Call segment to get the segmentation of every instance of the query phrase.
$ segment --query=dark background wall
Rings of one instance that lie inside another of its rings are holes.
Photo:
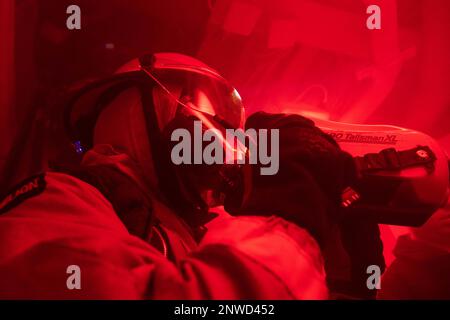
[[[15,126],[10,125],[12,120],[11,115],[11,106],[13,105],[14,81],[14,36],[15,32],[14,23],[14,0],[6,0],[0,2],[0,37],[1,41],[0,50],[0,132],[0,177],[3,172],[7,159],[11,145],[14,136]],[[0,191],[1,189],[1,181],[0,183]]]
[[[61,94],[71,85],[79,81],[107,76],[123,63],[145,52],[164,51],[173,51],[194,55],[201,42],[210,11],[211,2],[206,0],[192,1],[162,0],[135,0],[131,1],[117,0],[79,0],[75,1],[59,0],[2,0],[0,14],[2,26],[7,24],[8,28],[1,28],[2,32],[10,38],[8,49],[12,56],[7,56],[6,48],[2,47],[2,71],[3,65],[14,67],[14,75],[2,76],[1,83],[3,88],[12,81],[16,83],[16,93],[15,102],[6,101],[6,95],[2,88],[2,117],[1,128],[6,136],[0,148],[2,159],[0,194],[22,179],[45,168],[50,142],[60,137],[48,135],[54,116],[60,110],[55,110],[55,103]],[[82,30],[69,31],[66,27],[66,8],[74,3],[80,6],[82,11]],[[6,120],[6,113],[13,120]],[[15,63],[11,62],[14,51]],[[13,95],[8,94],[8,99]]]

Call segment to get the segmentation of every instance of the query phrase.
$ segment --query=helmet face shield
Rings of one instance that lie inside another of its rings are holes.
[[[140,59],[136,59],[121,68],[114,76],[89,84],[71,96],[65,108],[65,119],[66,127],[77,152],[82,153],[93,146],[93,138],[97,122],[102,112],[126,90],[133,88],[138,90],[146,134],[150,150],[152,165],[148,172],[156,176],[155,188],[161,191],[162,197],[178,211],[183,212],[191,212],[203,211],[206,207],[202,199],[198,194],[199,190],[208,190],[214,183],[219,184],[222,165],[176,166],[171,159],[171,151],[170,146],[173,130],[180,128],[189,130],[197,128],[197,120],[201,121],[201,131],[215,129],[221,133],[217,140],[222,140],[225,154],[231,154],[232,160],[244,158],[245,149],[228,143],[225,138],[227,129],[242,129],[244,122],[244,108],[239,94],[228,82],[215,71],[194,58],[178,54],[163,53],[145,56]],[[134,102],[125,100],[123,110],[129,111]],[[200,185],[201,176],[208,177]],[[126,121],[125,117],[117,121]],[[130,131],[135,129],[132,125]]]
[[[222,79],[212,75],[177,69],[151,70],[153,71],[144,70],[161,88],[170,98],[177,102],[180,106],[211,116],[225,128],[236,129],[243,127],[244,117],[244,109],[241,98],[236,89],[229,85]]]
[[[177,63],[172,59],[170,63],[166,62],[162,67],[158,60],[153,62],[149,69],[142,65],[142,69],[159,87],[161,93],[171,100],[171,104],[166,100],[161,106],[154,102],[155,109],[160,117],[159,122],[161,131],[180,113],[201,121],[203,130],[213,129],[220,132],[218,137],[224,146],[227,157],[227,162],[234,163],[241,161],[245,158],[246,149],[240,141],[230,143],[226,138],[226,129],[243,129],[245,118],[245,110],[240,96],[236,89],[227,83],[225,79],[210,68],[200,65],[192,65],[188,66],[183,62]],[[192,127],[194,122],[188,121]]]
[[[144,109],[150,108],[154,110],[157,122],[148,123],[148,127],[156,126],[161,133],[177,116],[181,115],[200,120],[206,129],[216,129],[222,132],[224,138],[226,129],[239,129],[243,128],[245,116],[244,106],[237,90],[215,71],[196,59],[178,54],[166,53],[143,56],[140,60],[136,59],[121,68],[116,75],[110,78],[95,82],[78,91],[66,108],[66,124],[74,143],[80,141],[81,151],[88,149],[92,146],[92,133],[98,116],[101,112],[117,95],[120,91],[133,86],[141,86],[153,99]],[[235,149],[224,142],[227,150]]]

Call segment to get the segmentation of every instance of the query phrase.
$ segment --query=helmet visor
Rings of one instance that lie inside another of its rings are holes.
[[[160,86],[162,90],[183,107],[211,116],[225,128],[236,129],[243,127],[244,117],[244,107],[240,96],[236,89],[226,83],[224,79],[212,73],[206,73],[183,69],[177,69],[154,69],[150,71],[142,69]]]

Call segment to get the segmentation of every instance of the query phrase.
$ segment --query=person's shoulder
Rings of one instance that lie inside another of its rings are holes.
[[[101,201],[106,201],[100,193],[93,187],[77,178],[64,173],[52,172],[43,172],[41,173],[32,175],[18,183],[13,187],[4,195],[0,199],[0,214],[7,212],[34,198],[48,198],[59,197],[68,201],[70,197],[84,198],[88,196],[92,198],[96,198]]]
[[[40,173],[29,177],[17,184],[12,188],[4,195],[0,199],[0,214],[5,213],[14,208],[18,206],[25,201],[29,199],[37,196],[43,193],[47,186],[46,173]]]
[[[117,227],[121,224],[111,204],[96,188],[77,178],[64,173],[54,172],[44,172],[25,179],[9,191],[7,195],[0,199],[0,216],[7,216],[11,218],[22,218],[43,219],[48,222],[54,222],[61,221],[77,223],[83,222],[88,225],[98,224],[113,225]]]

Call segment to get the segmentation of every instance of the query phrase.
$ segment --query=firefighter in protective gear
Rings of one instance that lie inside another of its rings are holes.
[[[230,216],[221,206],[211,208],[211,190],[217,190],[222,183],[223,167],[175,167],[168,157],[168,136],[173,128],[186,127],[195,119],[200,119],[206,128],[224,129],[241,127],[243,123],[243,108],[237,92],[216,72],[193,58],[175,54],[158,54],[145,57],[128,65],[113,77],[87,86],[78,92],[68,104],[66,123],[78,151],[84,152],[81,163],[76,166],[35,176],[19,185],[0,203],[0,298],[53,299],[324,299],[328,298],[321,247],[330,224],[330,213],[337,204],[343,178],[340,173],[347,166],[345,154],[309,121],[297,123],[296,132],[304,132],[303,144],[313,143],[296,154],[293,149],[280,160],[281,178],[242,184],[225,195],[226,207],[236,216]],[[308,161],[317,161],[330,171],[331,183],[323,184],[320,171],[313,170]],[[80,269],[80,287],[72,289],[67,271],[72,265]],[[255,204],[260,197],[266,198],[263,212]],[[298,165],[292,167],[288,158],[294,159]],[[250,177],[260,170],[250,169]],[[302,166],[305,150],[308,156]]]

